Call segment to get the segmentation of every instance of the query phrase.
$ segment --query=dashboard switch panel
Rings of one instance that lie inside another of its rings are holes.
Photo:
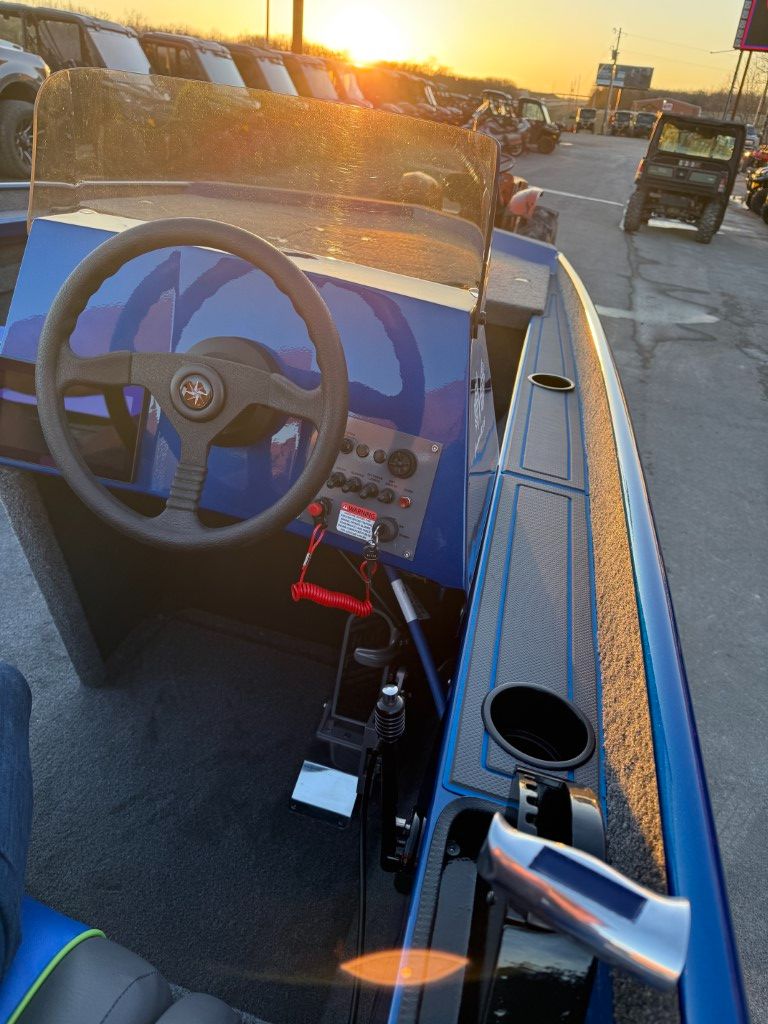
[[[331,473],[317,500],[337,498],[327,522],[328,532],[364,539],[363,534],[381,524],[379,550],[407,560],[414,558],[443,446],[427,439],[406,434],[350,415],[343,445]],[[347,494],[353,497],[353,503],[344,499]],[[312,521],[305,512],[301,520]]]

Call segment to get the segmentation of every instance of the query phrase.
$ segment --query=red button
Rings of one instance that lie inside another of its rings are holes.
[[[307,511],[311,517],[315,518],[324,515],[324,509],[322,505],[318,500],[309,504]]]
[[[410,507],[412,503],[411,498],[407,496],[400,496],[398,503],[401,508],[405,509]]]

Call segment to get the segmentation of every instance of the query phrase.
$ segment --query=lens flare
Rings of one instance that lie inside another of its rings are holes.
[[[393,949],[373,953],[347,961],[341,965],[342,970],[369,984],[384,987],[392,987],[399,985],[409,987],[418,987],[438,982],[463,969],[468,963],[467,958],[443,951],[430,949]]]

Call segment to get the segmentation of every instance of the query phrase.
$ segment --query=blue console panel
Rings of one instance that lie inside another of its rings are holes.
[[[417,544],[407,559],[381,549],[384,560],[453,587],[468,586],[498,454],[484,338],[470,342],[470,316],[475,299],[465,291],[329,260],[294,257],[323,295],[338,326],[350,374],[350,415],[382,427],[391,438],[393,430],[439,444],[440,456]],[[145,351],[186,351],[198,342],[215,337],[246,337],[270,349],[282,373],[304,388],[315,387],[319,374],[306,328],[288,300],[267,277],[239,259],[216,251],[181,247],[154,252],[130,262],[100,288],[81,317],[72,338],[72,349],[83,356],[130,348]],[[34,363],[41,326],[56,291],[79,261],[107,237],[131,223],[87,213],[40,219],[32,225],[2,344],[3,357]],[[246,447],[212,449],[202,507],[240,519],[258,513],[286,491],[303,467],[311,440],[306,424],[290,419],[270,441]],[[167,496],[177,459],[177,437],[154,403],[150,403],[131,483],[115,485],[162,497]],[[332,542],[354,551],[358,542],[334,535]],[[306,534],[308,525],[297,521],[289,528]],[[4,449],[4,461],[20,462]]]

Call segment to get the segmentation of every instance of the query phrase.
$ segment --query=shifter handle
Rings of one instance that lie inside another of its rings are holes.
[[[478,860],[478,873],[519,911],[531,913],[556,930],[572,937],[588,947],[599,958],[631,972],[650,985],[663,990],[674,988],[685,965],[690,929],[690,904],[687,899],[660,896],[634,882],[596,857],[563,844],[522,833],[509,825],[498,812],[494,816]]]

